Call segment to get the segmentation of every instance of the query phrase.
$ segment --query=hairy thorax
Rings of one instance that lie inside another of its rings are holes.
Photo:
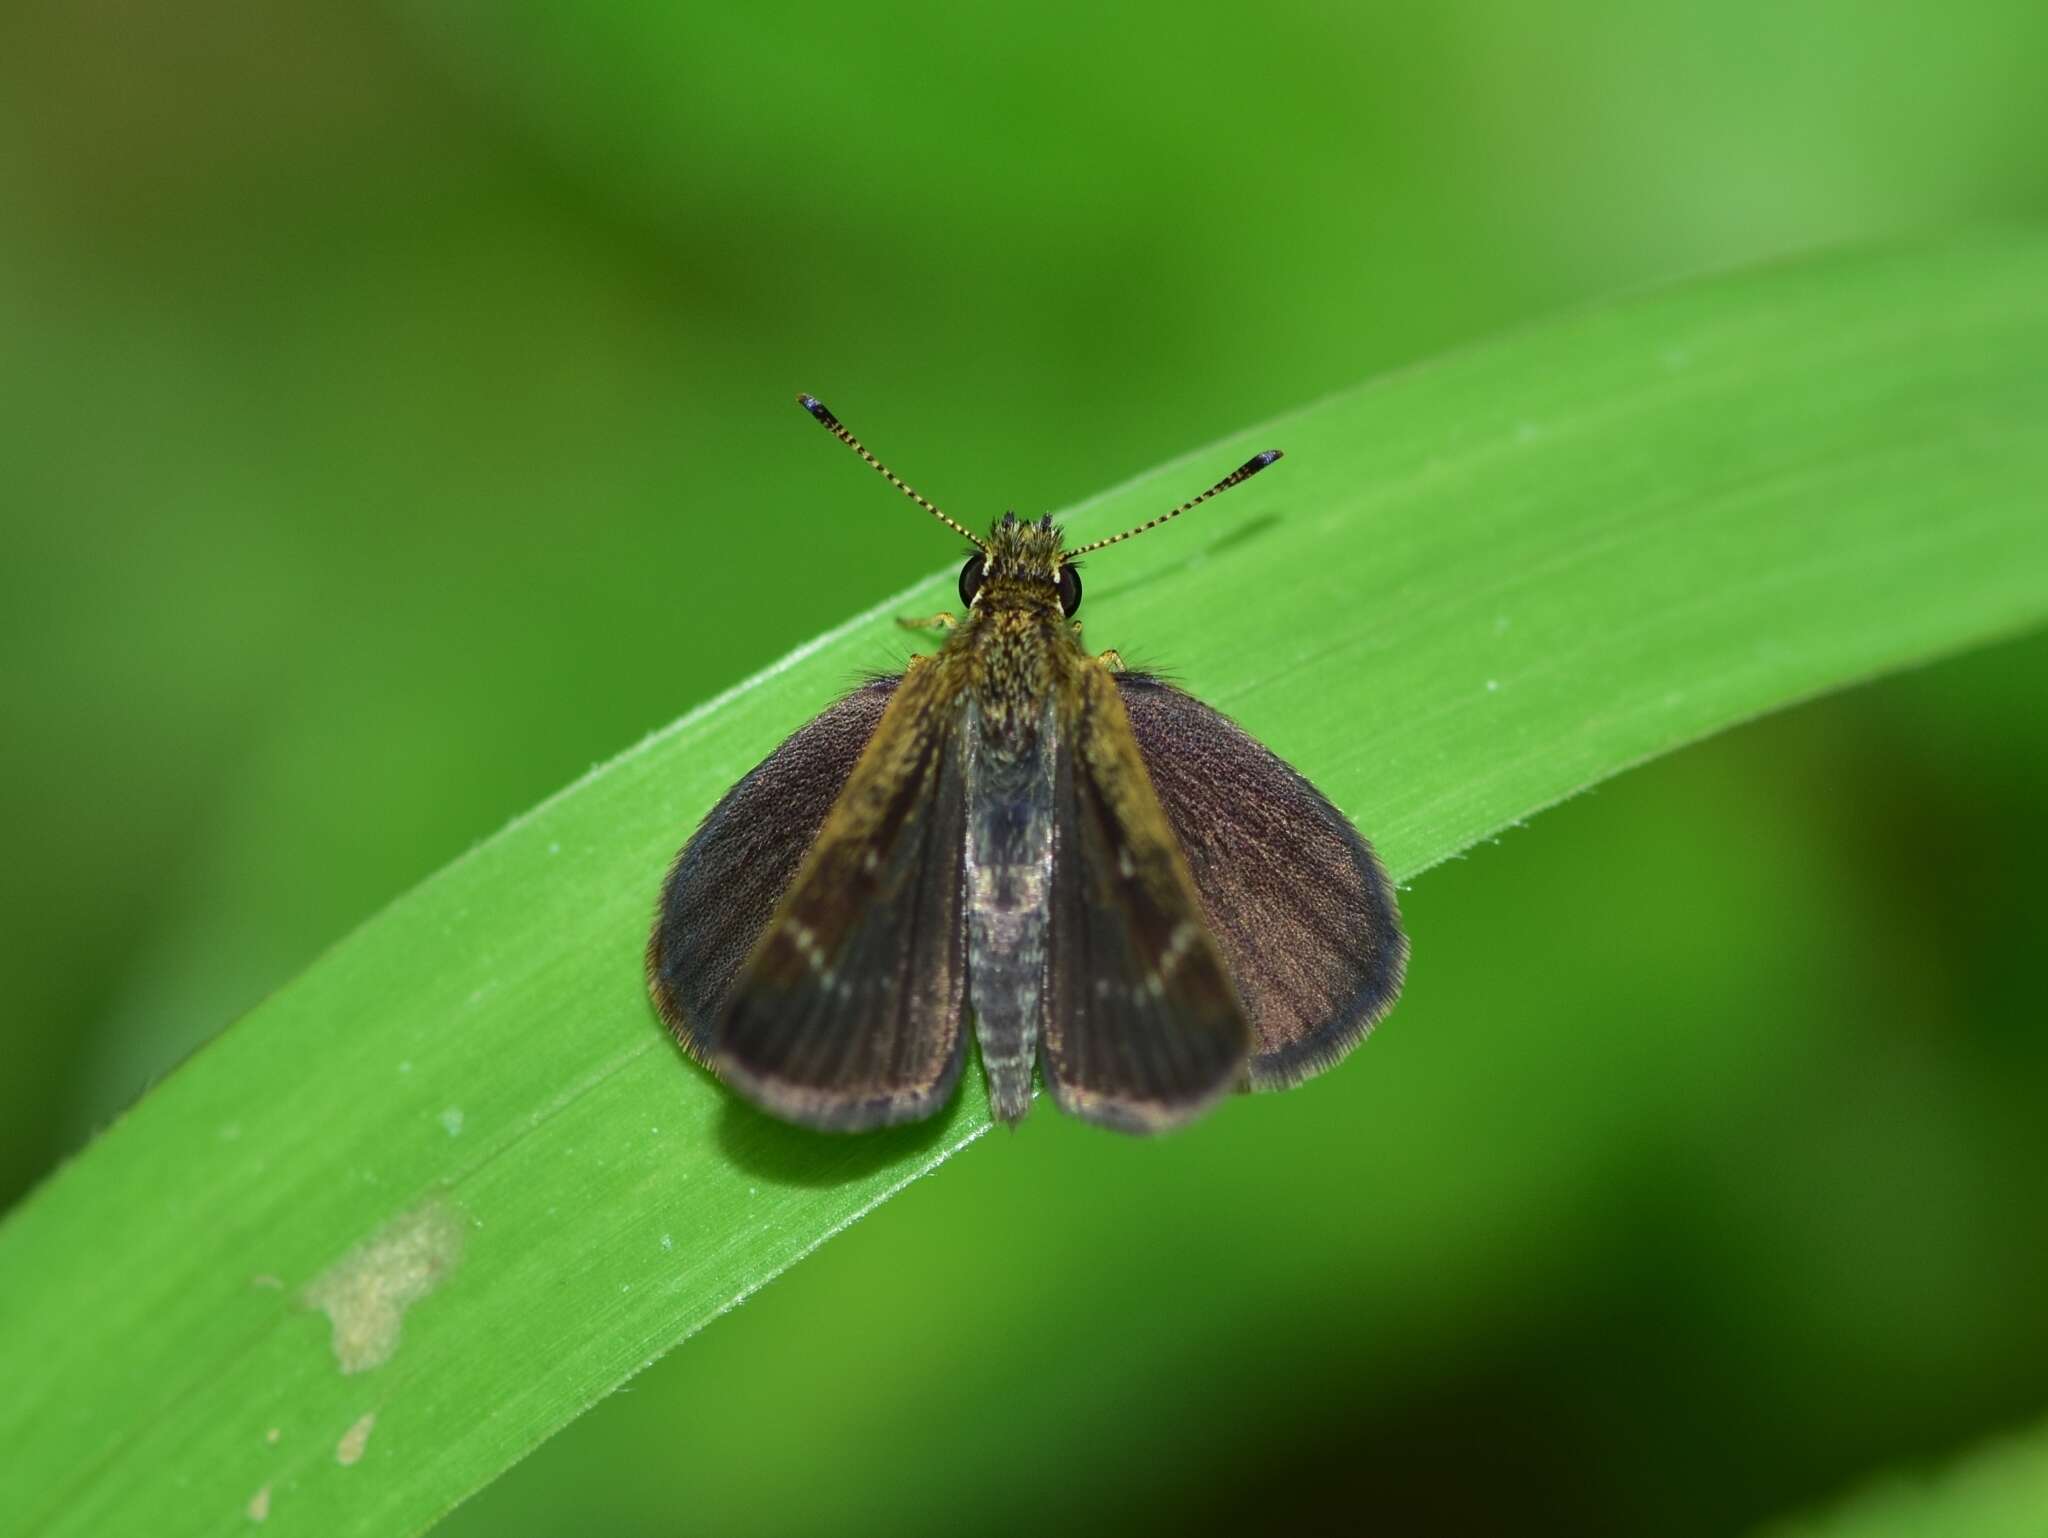
[[[1082,654],[1061,603],[1059,584],[1062,561],[1060,532],[1048,519],[1025,523],[1008,514],[995,527],[985,548],[985,567],[971,607],[945,649],[959,660],[986,733],[995,740],[1031,736],[1062,683],[1070,679]]]
[[[990,732],[1005,736],[1035,724],[1073,662],[1074,641],[1054,599],[1047,611],[1017,607],[977,607],[953,640],[966,655],[966,683]]]

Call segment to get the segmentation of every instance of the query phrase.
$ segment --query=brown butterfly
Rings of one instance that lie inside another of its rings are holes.
[[[939,651],[852,692],[789,738],[714,807],[668,871],[646,956],[648,985],[661,1016],[690,1054],[766,1111],[806,1127],[853,1131],[927,1118],[950,1098],[961,1072],[971,1009],[994,1117],[1014,1123],[1028,1112],[1035,1064],[1062,1109],[1118,1130],[1151,1133],[1187,1122],[1233,1088],[1287,1088],[1335,1064],[1387,1013],[1401,987],[1407,954],[1393,890],[1368,844],[1314,787],[1230,721],[1169,684],[1084,650],[1074,619],[1083,591],[1074,557],[1147,531],[1260,472],[1282,456],[1263,452],[1193,500],[1125,533],[1068,551],[1052,521],[1005,516],[980,541],[881,465],[815,397],[799,403],[898,489],[977,546],[959,575],[964,616],[904,622],[947,631]]]

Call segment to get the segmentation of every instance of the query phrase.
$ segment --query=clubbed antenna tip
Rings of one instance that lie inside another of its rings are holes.
[[[819,399],[807,393],[797,395],[798,403],[829,431],[906,496],[940,521],[979,547],[980,541],[970,532],[909,486],[866,449]]]
[[[1275,449],[1258,454],[1200,495],[1147,522],[1110,537],[1080,547],[1068,553],[1069,559],[1131,538],[1167,522],[1256,474],[1283,457],[1282,451]]]

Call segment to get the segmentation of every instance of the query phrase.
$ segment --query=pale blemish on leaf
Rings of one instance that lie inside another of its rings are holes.
[[[305,1303],[328,1314],[332,1328],[332,1348],[340,1370],[348,1375],[374,1368],[388,1360],[398,1347],[404,1312],[442,1284],[459,1262],[466,1231],[465,1219],[450,1205],[437,1199],[399,1217],[348,1253],[304,1289]]]
[[[343,1466],[352,1466],[362,1458],[376,1419],[375,1412],[367,1412],[348,1428],[337,1443],[335,1451],[336,1461]]]
[[[455,1137],[462,1131],[464,1123],[464,1113],[460,1107],[451,1106],[440,1112],[439,1119],[448,1136]]]
[[[271,1499],[271,1487],[267,1484],[257,1490],[247,1503],[246,1514],[251,1521],[260,1523],[266,1521],[270,1513]]]

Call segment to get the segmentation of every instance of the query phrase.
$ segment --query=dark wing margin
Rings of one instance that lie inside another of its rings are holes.
[[[774,1115],[822,1130],[855,1131],[924,1118],[950,1097],[962,1065],[966,935],[963,881],[966,804],[957,715],[960,704],[937,667],[924,664],[907,674],[879,718],[835,801],[715,1009],[690,1016],[686,1043],[723,1078]],[[706,889],[697,903],[716,906],[722,894]]]
[[[1144,762],[1110,672],[1090,662],[1063,701],[1055,791],[1055,827],[1043,1064],[1049,1089],[1064,1112],[1129,1133],[1161,1131],[1185,1123],[1242,1082],[1252,1038],[1222,957],[1203,920],[1199,895],[1145,771]]]
[[[1248,1074],[1253,1089],[1288,1088],[1331,1067],[1360,1042],[1390,1009],[1402,986],[1409,951],[1392,886],[1368,843],[1314,786],[1229,719],[1154,676],[1124,672],[1115,681],[1155,789],[1194,877],[1211,932],[1219,944],[1257,1040]]]
[[[872,736],[899,680],[878,678],[850,692],[797,731],[727,792],[676,856],[666,876],[645,957],[648,987],[661,1018],[690,1055],[709,1068],[709,1035],[734,979],[767,925]]]

